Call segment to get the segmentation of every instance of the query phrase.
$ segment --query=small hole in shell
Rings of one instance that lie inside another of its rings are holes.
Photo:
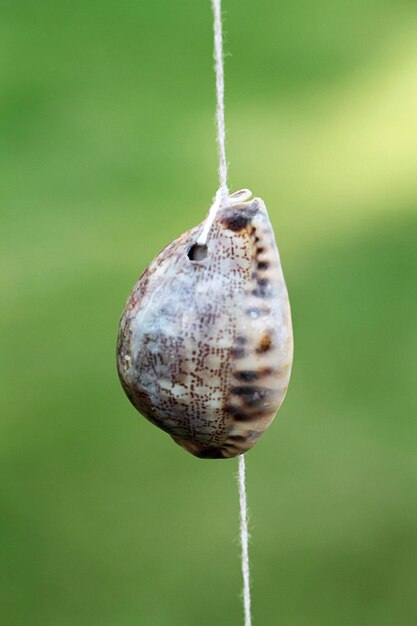
[[[188,254],[188,258],[192,261],[199,261],[204,260],[207,256],[208,250],[207,245],[203,244],[200,244],[196,243],[189,249]]]

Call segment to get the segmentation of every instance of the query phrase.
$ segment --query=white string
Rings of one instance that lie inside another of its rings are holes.
[[[225,143],[224,87],[224,64],[221,7],[221,0],[212,0],[212,4],[214,19],[214,50],[216,85],[216,117],[219,164],[218,169],[220,186],[215,196],[203,229],[197,240],[198,245],[205,245],[218,210],[240,200],[240,195],[234,199],[229,197],[227,182],[227,165]],[[238,483],[239,487],[240,520],[241,562],[243,582],[244,626],[252,626],[251,613],[250,574],[248,548],[249,539],[248,526],[248,515],[246,489],[245,455],[239,455]]]
[[[222,191],[220,188],[217,192],[204,224],[204,227],[197,240],[197,244],[201,245],[205,245],[207,242],[208,236],[215,219],[217,212],[222,204]]]
[[[251,626],[252,622],[251,617],[250,575],[248,548],[249,539],[248,526],[248,514],[246,490],[245,461],[243,453],[239,458],[238,482],[239,488],[240,514],[240,530],[241,552],[241,563],[243,579],[243,592],[244,614],[245,619],[244,626]]]
[[[228,197],[227,178],[227,165],[225,145],[225,126],[224,103],[224,68],[223,45],[221,9],[221,0],[212,0],[212,4],[214,17],[214,50],[215,64],[216,86],[216,93],[217,105],[216,109],[217,131],[217,138],[219,158],[219,180],[222,200],[226,202]]]
[[[227,171],[227,165],[225,143],[225,125],[224,102],[224,66],[223,43],[221,11],[221,0],[212,0],[212,5],[214,20],[214,47],[216,90],[216,116],[217,138],[219,164],[218,166],[219,184],[220,186],[215,196],[203,229],[197,241],[198,245],[205,245],[216,215],[221,206],[227,206],[228,202]]]

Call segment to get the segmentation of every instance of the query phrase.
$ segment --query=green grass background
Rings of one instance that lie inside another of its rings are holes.
[[[189,456],[134,411],[123,394],[116,375],[114,351],[118,320],[129,292],[144,267],[164,245],[203,218],[217,185],[210,1],[188,0],[2,0],[0,7],[0,340],[0,608],[2,626],[204,626],[241,624],[236,461],[204,462]],[[287,2],[224,0],[226,43],[226,107],[231,190],[248,187],[265,199],[276,231],[293,308],[296,354],[289,394],[272,428],[247,458],[255,626],[411,626],[417,623],[416,588],[416,267],[413,244],[417,225],[417,11],[415,0],[292,0]]]

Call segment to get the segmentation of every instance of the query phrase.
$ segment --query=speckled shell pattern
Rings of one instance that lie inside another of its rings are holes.
[[[273,231],[264,202],[259,198],[250,199],[251,192],[243,190],[229,196],[229,205],[217,212],[207,243],[193,255],[198,237],[204,226],[204,222],[180,236],[163,250],[151,263],[134,287],[121,318],[117,346],[117,363],[120,380],[129,399],[142,415],[172,436],[175,441],[195,456],[202,458],[230,458],[241,454],[253,447],[273,420],[287,392],[293,357],[293,338],[289,300]]]

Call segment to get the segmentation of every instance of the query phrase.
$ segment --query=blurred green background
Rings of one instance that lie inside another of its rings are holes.
[[[135,412],[120,389],[115,367],[115,342],[119,316],[134,282],[153,256],[172,239],[202,219],[217,188],[210,1],[126,0],[2,0],[0,7],[0,248],[1,270],[0,605],[2,626],[205,626],[242,624],[236,461],[201,461],[188,455]],[[255,626],[410,626],[417,623],[416,390],[416,267],[413,246],[417,220],[417,8],[415,0],[292,0],[287,2],[224,0],[226,51],[226,111],[231,190],[248,187],[265,199],[276,231],[293,308],[296,354],[289,394],[272,429],[247,457]]]

